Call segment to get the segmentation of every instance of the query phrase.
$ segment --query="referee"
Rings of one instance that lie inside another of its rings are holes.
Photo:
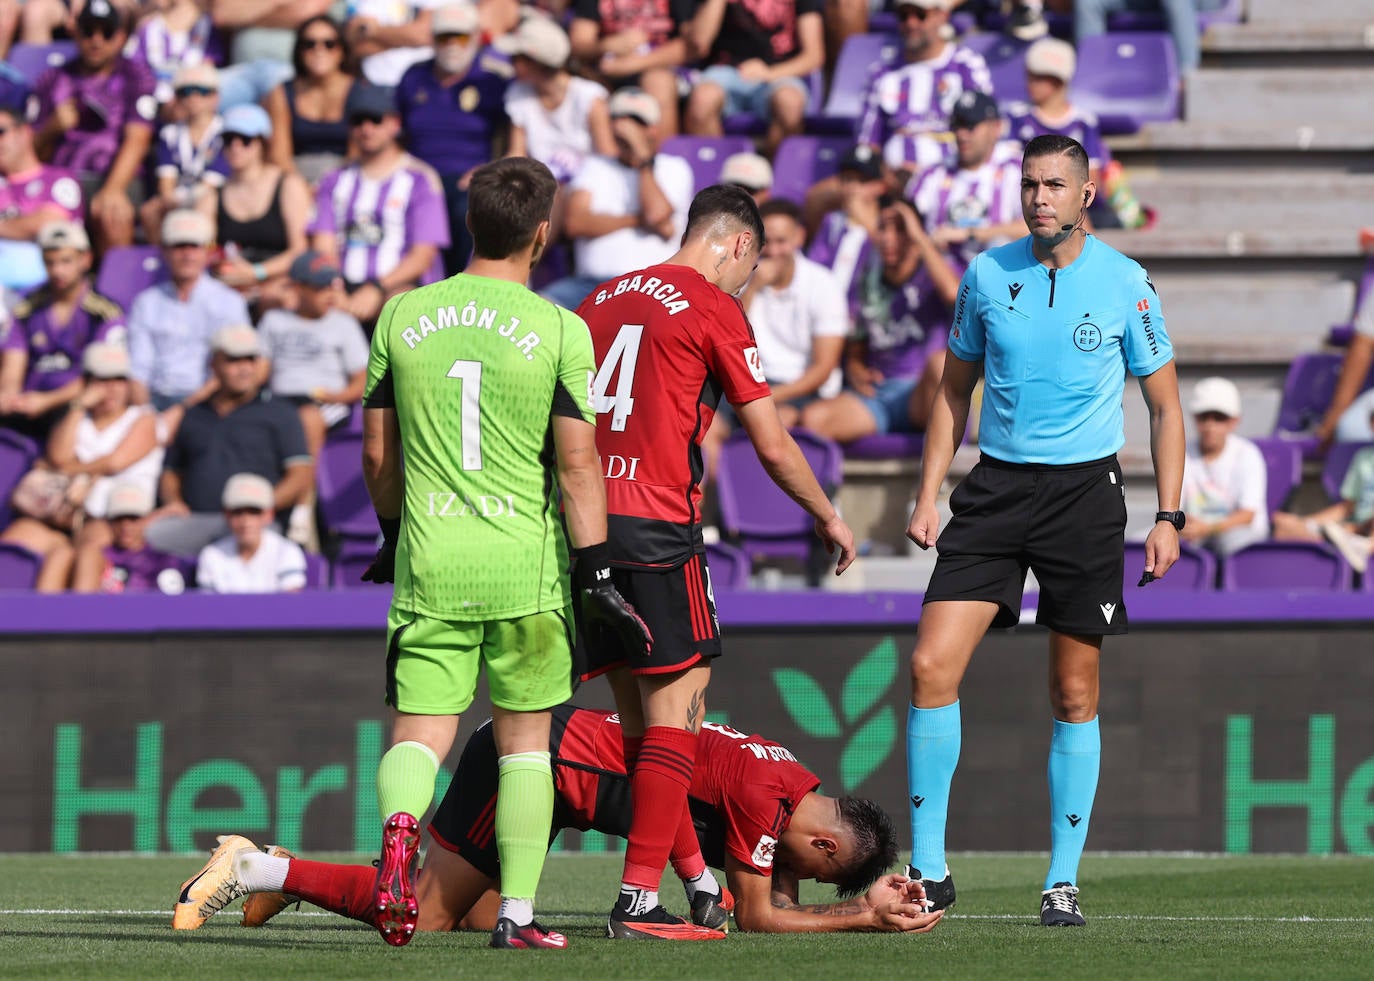
[[[985,380],[979,436],[982,457],[951,497],[952,522],[938,537],[939,560],[927,592],[912,660],[912,702],[908,716],[908,769],[913,847],[909,877],[921,879],[934,909],[952,905],[956,892],[944,858],[948,795],[960,750],[959,683],[987,628],[1016,625],[1027,568],[1034,571],[1041,588],[1036,621],[1050,630],[1050,700],[1054,718],[1049,761],[1052,852],[1041,901],[1042,925],[1082,926],[1076,878],[1098,780],[1100,753],[1098,720],[1099,664],[1103,635],[1127,632],[1122,586],[1126,509],[1117,452],[1124,442],[1122,403],[1126,370],[1138,377],[1149,413],[1159,512],[1146,544],[1145,578],[1163,576],[1178,557],[1185,439],[1172,351],[1155,288],[1141,266],[1083,231],[1084,216],[1095,192],[1083,146],[1070,138],[1047,134],[1027,143],[1022,166],[1021,201],[1029,236],[977,256],[960,282],[946,363],[927,434],[920,488],[907,534],[922,549],[938,542],[937,495],[965,429],[973,390],[981,373]]]

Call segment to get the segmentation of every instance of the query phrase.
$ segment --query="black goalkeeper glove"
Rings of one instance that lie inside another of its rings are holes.
[[[383,540],[373,561],[364,571],[360,577],[362,581],[381,584],[394,583],[397,540],[399,536],[400,518],[382,518],[379,514],[378,518],[382,533]]]
[[[578,551],[573,573],[573,581],[578,600],[584,634],[589,643],[593,641],[593,632],[612,631],[626,655],[630,657],[647,657],[652,648],[652,636],[650,630],[631,604],[621,595],[612,582],[608,548],[605,542]]]

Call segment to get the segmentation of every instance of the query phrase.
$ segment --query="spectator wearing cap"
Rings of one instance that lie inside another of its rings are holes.
[[[800,133],[809,95],[807,77],[823,67],[825,56],[822,0],[704,0],[686,31],[691,56],[707,65],[688,97],[684,120],[685,132],[696,135],[721,136],[724,116],[748,112],[769,122],[765,144],[770,155],[785,137]]]
[[[947,252],[960,274],[979,252],[1022,236],[1025,227],[1020,204],[1021,160],[994,153],[1005,127],[995,100],[980,91],[969,91],[959,97],[950,116],[950,127],[955,136],[956,152],[954,162],[937,165],[914,179],[908,191],[934,243]]]
[[[67,63],[47,70],[36,84],[39,106],[38,151],[55,165],[75,171],[90,201],[90,218],[98,252],[132,243],[135,224],[135,200],[145,196],[139,173],[151,144],[158,111],[154,77],[146,64],[120,54],[128,36],[125,14],[109,0],[88,0],[75,21],[77,56]]]
[[[504,152],[509,124],[504,104],[512,72],[511,65],[482,45],[477,7],[464,1],[438,8],[433,15],[434,59],[411,66],[402,78],[395,97],[408,150],[438,173],[446,205],[451,242],[443,252],[444,270],[449,276],[463,270],[472,251],[472,239],[466,225],[468,183],[474,170]]]
[[[1235,433],[1241,421],[1241,396],[1235,384],[1224,377],[1207,377],[1195,384],[1189,406],[1195,424],[1196,439],[1190,443],[1186,453],[1181,502],[1189,520],[1179,535],[1183,540],[1209,549],[1224,557],[1268,537],[1267,488],[1267,468],[1261,451],[1253,442]]]
[[[82,378],[79,389],[49,437],[42,466],[71,479],[65,494],[69,507],[41,521],[33,517],[19,517],[0,538],[43,556],[43,566],[36,585],[40,591],[53,592],[67,589],[77,545],[72,542],[75,533],[78,544],[108,542],[109,534],[105,521],[110,491],[117,482],[134,483],[151,492],[161,464],[153,417],[146,406],[131,405],[128,352],[120,344],[94,343],[85,350],[81,361]]]
[[[770,199],[774,176],[772,165],[765,156],[755,153],[743,152],[732,155],[725,160],[721,171],[719,183],[739,186],[749,192],[760,207]]]
[[[340,26],[326,14],[307,19],[296,31],[290,57],[294,75],[270,92],[262,102],[271,117],[272,131],[269,157],[282,170],[296,170],[313,187],[324,174],[342,165],[349,152],[349,132],[346,107],[351,92],[360,82],[351,50]]]
[[[583,74],[600,82],[610,89],[637,87],[649,93],[658,102],[660,111],[660,132],[667,138],[679,132],[678,69],[689,62],[689,54],[685,32],[696,11],[695,0],[656,0],[650,3],[606,3],[601,0],[577,0],[572,5],[572,18],[569,28],[571,51]]]
[[[959,286],[959,277],[943,253],[926,233],[912,204],[903,199],[888,195],[880,201],[878,236],[853,282],[849,298],[853,329],[846,347],[844,366],[846,389],[834,397],[809,403],[802,411],[801,426],[845,444],[872,434],[917,432],[925,430],[943,371],[950,313]]]
[[[46,282],[18,303],[12,313],[12,321],[0,340],[0,422],[43,442],[69,403],[82,393],[81,367],[83,352],[95,341],[124,339],[124,316],[117,304],[94,291],[90,284],[91,252],[87,233],[79,223],[59,220],[44,226],[37,237],[47,277]]]
[[[550,18],[529,15],[515,31],[500,39],[497,48],[510,55],[516,78],[506,93],[505,107],[511,123],[509,155],[531,157],[546,164],[561,184],[572,180],[589,154],[614,156],[615,148],[607,105],[608,91],[601,83],[572,75],[567,68],[570,51],[568,35]]]
[[[220,501],[231,475],[254,472],[272,485],[272,508],[283,515],[308,497],[313,484],[313,465],[296,410],[287,400],[275,399],[261,387],[260,343],[257,331],[243,323],[222,328],[213,335],[211,369],[216,386],[208,399],[189,407],[166,453],[160,484],[161,506],[147,532],[152,546],[178,555],[195,556],[207,544],[227,532]]]
[[[171,209],[186,208],[197,210],[209,217],[214,215],[215,193],[223,184],[229,168],[223,154],[222,121],[218,113],[218,72],[212,64],[202,62],[180,68],[174,77],[172,114],[176,120],[161,127],[154,149],[156,192],[139,209],[146,239],[152,244],[157,244],[162,219]]]
[[[264,359],[268,364],[269,388],[273,395],[297,406],[310,455],[317,458],[328,429],[343,423],[360,403],[364,389],[369,351],[367,339],[359,320],[340,308],[344,300],[338,267],[331,260],[318,252],[308,251],[294,259],[289,274],[293,308],[268,311],[259,324]]]
[[[220,281],[236,289],[260,311],[282,304],[287,288],[286,275],[293,259],[307,248],[306,231],[312,205],[310,190],[301,176],[276,165],[268,157],[272,126],[268,113],[258,105],[240,105],[224,114],[224,153],[228,168],[227,177],[215,200],[215,230],[223,256],[214,273]]]
[[[58,221],[84,222],[83,194],[79,183],[71,172],[63,168],[42,164],[34,150],[34,134],[29,122],[30,91],[26,82],[6,71],[0,74],[0,285],[16,290],[28,290],[43,282],[45,273],[40,250],[36,243],[39,231],[47,224]]]
[[[306,584],[306,558],[300,546],[284,537],[272,527],[274,512],[274,489],[266,479],[254,473],[237,473],[225,485],[222,497],[223,512],[230,534],[206,546],[198,553],[196,586],[205,592],[240,594],[300,591]]]
[[[823,215],[808,251],[808,257],[830,269],[847,296],[851,290],[855,275],[865,259],[877,234],[879,222],[880,200],[886,191],[886,183],[877,152],[868,146],[858,145],[850,150],[840,161],[837,177],[840,207]]]
[[[104,545],[88,542],[78,546],[72,576],[72,591],[79,593],[141,593],[157,591],[171,595],[183,593],[186,583],[186,563],[177,557],[148,546],[145,535],[147,520],[154,507],[154,492],[140,483],[121,482],[114,485],[109,494],[105,519],[109,526],[110,542]]]
[[[187,210],[171,211],[163,221],[160,239],[169,279],[142,290],[134,299],[128,317],[128,341],[138,402],[151,402],[162,415],[169,439],[187,403],[202,401],[214,389],[215,381],[207,372],[213,335],[222,326],[248,322],[248,311],[241,294],[207,274],[209,259],[208,245],[213,241],[211,222],[198,212]]]
[[[356,56],[360,59],[362,74],[371,84],[387,88],[395,87],[408,68],[433,56],[431,22],[434,9],[442,5],[443,0],[409,0],[403,4],[391,0],[353,0],[349,5],[350,16],[344,25],[344,31]]]
[[[430,279],[441,251],[451,243],[440,180],[432,168],[400,147],[400,119],[389,93],[371,86],[359,86],[349,101],[349,121],[359,160],[323,177],[317,192],[315,217],[309,227],[310,246],[338,263],[348,295],[346,308],[364,324],[372,323],[388,297]]]
[[[574,242],[574,274],[547,285],[542,294],[567,309],[575,309],[597,284],[641,263],[661,262],[676,251],[694,191],[694,175],[685,159],[659,152],[658,105],[651,95],[636,89],[620,89],[608,102],[617,156],[589,158],[570,185],[564,231]]]
[[[138,23],[125,50],[126,56],[146,64],[156,80],[155,94],[159,103],[165,106],[173,100],[177,73],[187,68],[210,64],[210,49],[214,22],[199,0],[154,0],[146,5],[150,10]]]

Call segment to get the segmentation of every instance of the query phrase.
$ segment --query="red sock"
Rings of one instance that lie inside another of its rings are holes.
[[[670,856],[671,863],[678,878],[684,881],[698,877],[706,868],[690,810],[690,806],[684,806],[672,845]]]
[[[298,897],[327,910],[375,926],[373,905],[377,870],[369,866],[342,865],[294,859],[289,864],[283,892]]]
[[[637,760],[643,745],[644,739],[643,735],[633,737],[625,735],[622,728],[621,740],[627,774],[633,774]]]
[[[669,726],[654,726],[647,729],[631,781],[631,791],[634,809],[622,881],[638,888],[657,891],[686,807],[687,792],[691,784],[697,739],[696,733]]]

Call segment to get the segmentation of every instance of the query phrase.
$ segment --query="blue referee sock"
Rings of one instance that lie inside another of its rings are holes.
[[[907,728],[907,763],[911,832],[913,844],[911,865],[920,871],[923,877],[939,881],[943,878],[946,865],[945,836],[949,794],[961,747],[961,706],[957,700],[949,705],[932,709],[921,709],[909,705]]]
[[[1091,721],[1077,724],[1054,720],[1048,767],[1051,814],[1051,861],[1044,888],[1048,889],[1060,882],[1077,883],[1078,867],[1086,840],[1099,774],[1101,750],[1099,722],[1096,716]]]

